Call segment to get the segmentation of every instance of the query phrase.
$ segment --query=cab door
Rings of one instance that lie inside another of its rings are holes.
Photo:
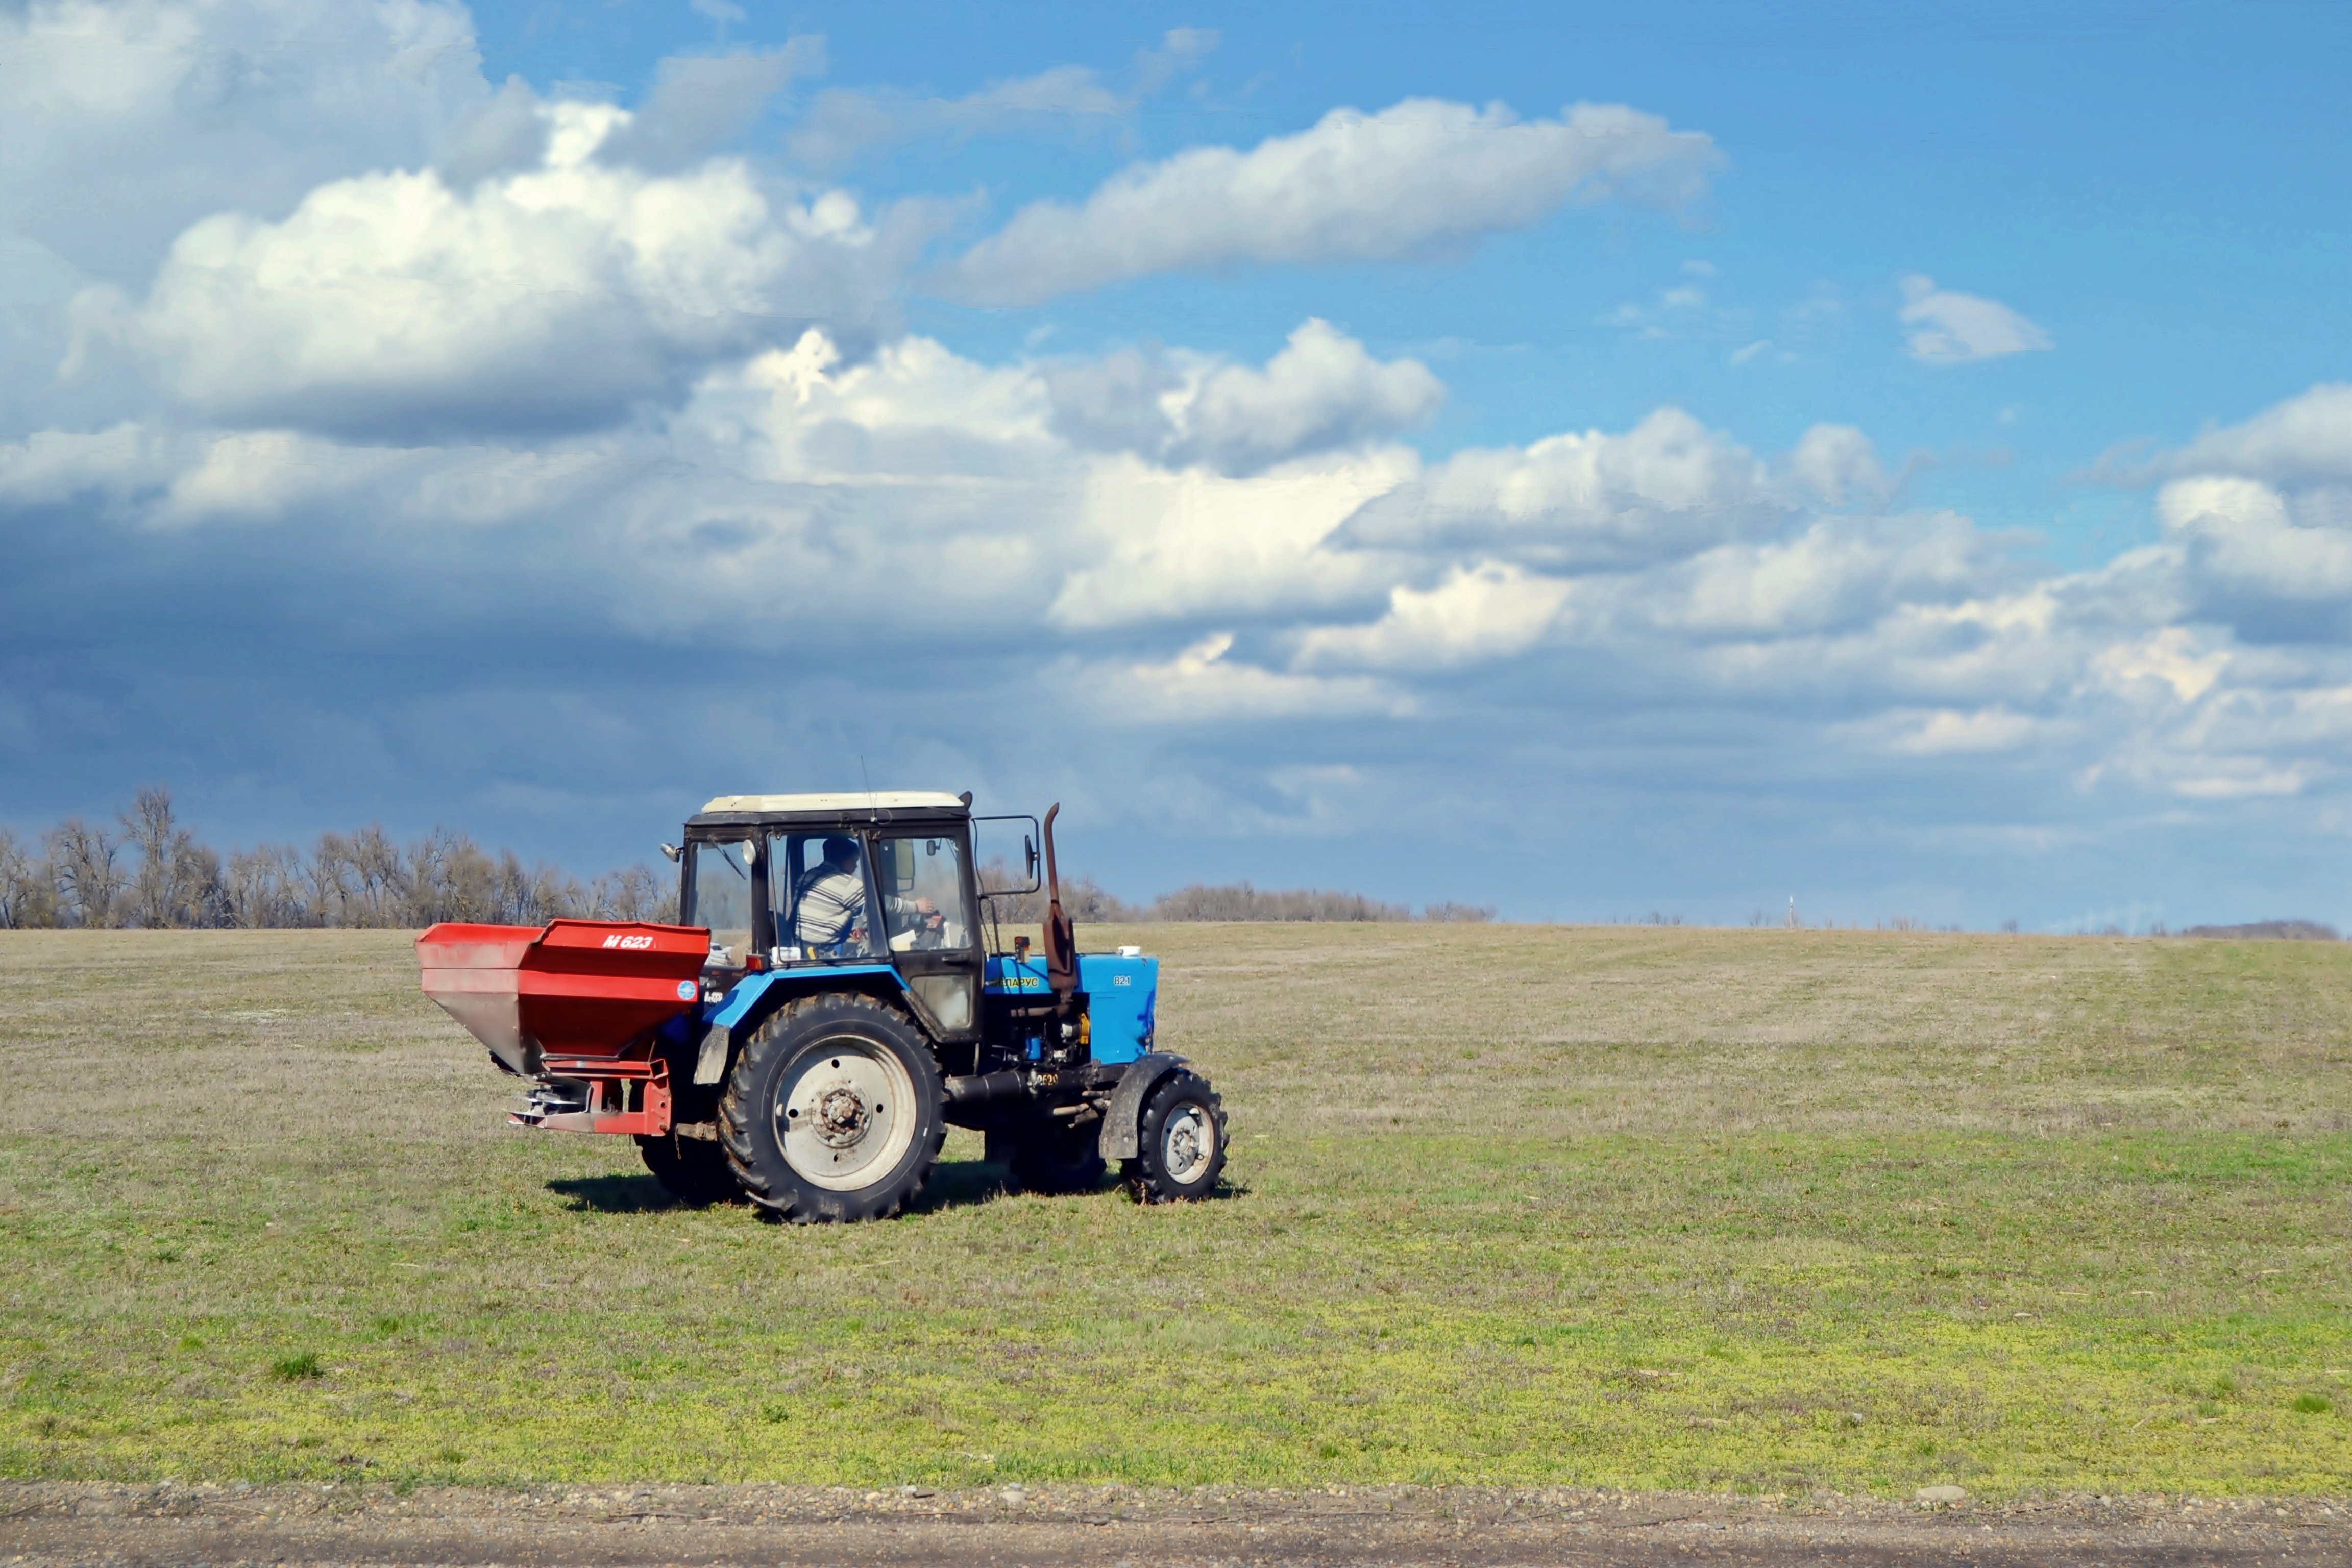
[[[940,1040],[961,1043],[978,1039],[982,953],[967,825],[873,829],[868,859],[875,881],[870,894],[891,959]]]

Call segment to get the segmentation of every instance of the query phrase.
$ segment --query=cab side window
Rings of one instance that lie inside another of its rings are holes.
[[[771,836],[769,890],[778,944],[793,957],[811,959],[871,957],[876,951],[862,847],[852,836],[836,833],[795,833]]]
[[[883,897],[888,946],[892,952],[962,951],[972,947],[974,931],[965,899],[961,845],[955,837],[933,836],[881,837],[876,840],[877,881]]]

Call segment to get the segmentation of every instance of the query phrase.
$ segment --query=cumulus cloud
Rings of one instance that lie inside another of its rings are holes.
[[[38,241],[97,279],[131,283],[187,225],[212,212],[284,213],[315,185],[357,168],[413,166],[491,99],[466,7],[430,0],[39,0],[0,9],[0,226]]]
[[[225,213],[194,226],[177,240],[142,301],[120,310],[113,329],[181,404],[205,418],[362,434],[562,428],[610,419],[717,357],[797,335],[810,317],[857,325],[873,317],[890,267],[889,250],[848,195],[834,193],[802,205],[777,198],[740,163],[721,161],[671,177],[596,162],[594,153],[630,117],[606,106],[559,103],[546,107],[551,136],[543,167],[456,190],[433,170],[364,175],[322,184],[279,223]]]
[[[1622,106],[1575,104],[1556,120],[1522,122],[1499,103],[1483,110],[1441,100],[1408,100],[1375,114],[1336,110],[1306,132],[1269,139],[1251,150],[1199,147],[1117,174],[1083,204],[1034,203],[949,268],[940,279],[950,293],[980,304],[1021,305],[1155,272],[1213,270],[1246,263],[1325,263],[1398,258],[1539,220],[1570,202],[1621,197],[1678,204],[1696,198],[1720,161],[1710,138]]]
[[[2288,485],[2352,484],[2352,384],[2320,384],[2238,425],[2210,430],[2158,464],[2162,470],[2188,474],[2238,474]]]
[[[1894,488],[1868,436],[1852,426],[1823,424],[1808,428],[1790,453],[1789,466],[1793,478],[1821,503],[1833,508],[1871,507],[1885,503]]]
[[[1402,584],[1391,590],[1388,613],[1369,625],[1313,627],[1298,638],[1297,659],[1302,666],[1337,665],[1423,670],[1519,655],[1543,637],[1573,588],[1569,583],[1535,574],[1506,563],[1484,562],[1471,567],[1451,567],[1443,581],[1426,591]]]
[[[1381,593],[1393,565],[1368,553],[1328,547],[1335,530],[1369,500],[1391,490],[1419,466],[1412,453],[1393,448],[1378,448],[1239,479],[1196,468],[1171,471],[1132,457],[1110,458],[1090,465],[1085,478],[1079,561],[1063,577],[1049,611],[1056,625],[1076,631],[1215,615],[1289,615]]]
[[[1056,428],[1079,445],[1100,450],[1130,450],[1175,467],[1201,463],[1232,476],[1256,472],[1297,456],[1383,440],[1433,417],[1444,402],[1444,387],[1423,364],[1411,359],[1382,363],[1326,321],[1311,318],[1291,333],[1285,347],[1261,369],[1188,356],[1179,363],[1127,350],[1104,360],[1049,367],[1045,374],[1054,395]]]
[[[1217,632],[1165,660],[1070,670],[1065,678],[1075,700],[1113,723],[1184,723],[1215,721],[1346,717],[1365,714],[1403,717],[1415,710],[1412,698],[1373,679],[1355,676],[1327,677],[1283,672],[1228,658],[1234,638],[1231,632]]]
[[[1546,437],[1522,447],[1465,449],[1436,465],[1421,480],[1368,506],[1347,524],[1346,540],[1358,546],[1424,549],[1442,547],[1504,553],[1529,564],[1597,566],[1659,560],[1768,527],[1783,515],[1763,465],[1743,447],[1680,410],[1666,406],[1622,434],[1591,430]]]
[[[2235,476],[2177,480],[2158,497],[2167,537],[2093,572],[2050,573],[1962,516],[1824,509],[1823,481],[1876,471],[1850,433],[1832,427],[1769,462],[1672,409],[1621,431],[1580,431],[1424,466],[1409,449],[1374,439],[1240,472],[1069,437],[1052,366],[976,363],[919,336],[893,339],[857,357],[815,330],[705,374],[673,416],[574,436],[398,444],[268,429],[193,431],[134,425],[0,445],[0,512],[26,516],[67,508],[188,537],[268,529],[272,550],[371,560],[383,580],[425,573],[450,603],[568,605],[635,637],[782,653],[891,626],[893,645],[960,651],[920,679],[946,680],[975,647],[1021,648],[1095,722],[1125,726],[1444,721],[1462,690],[1532,725],[1563,695],[1609,707],[1638,686],[1645,710],[1663,716],[1729,702],[1758,721],[1885,758],[2017,759],[2195,801],[2312,789],[2352,755],[2352,657],[2340,645],[2261,641],[2210,611],[2219,587],[2336,582],[2336,556],[2273,563],[2278,542],[2315,549],[2293,493]],[[1246,385],[1276,386],[1277,354]]]
[[[1994,300],[1937,288],[1933,279],[1913,274],[1901,280],[1905,302],[1898,318],[1907,326],[1906,343],[1913,357],[1928,363],[1942,364],[1977,362],[2025,352],[2048,350],[2053,346],[2045,331],[2010,307]]]

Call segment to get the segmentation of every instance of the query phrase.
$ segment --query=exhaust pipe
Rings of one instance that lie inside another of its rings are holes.
[[[982,1075],[948,1076],[943,1080],[944,1100],[948,1108],[970,1108],[999,1100],[1026,1095],[1027,1090],[1022,1074],[1012,1070],[1001,1070]]]

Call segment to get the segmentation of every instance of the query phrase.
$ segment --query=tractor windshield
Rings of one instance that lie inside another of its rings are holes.
[[[689,869],[682,923],[708,928],[711,933],[711,962],[725,966],[741,965],[749,953],[751,940],[750,858],[751,847],[748,841],[723,842],[701,841],[688,844]]]

